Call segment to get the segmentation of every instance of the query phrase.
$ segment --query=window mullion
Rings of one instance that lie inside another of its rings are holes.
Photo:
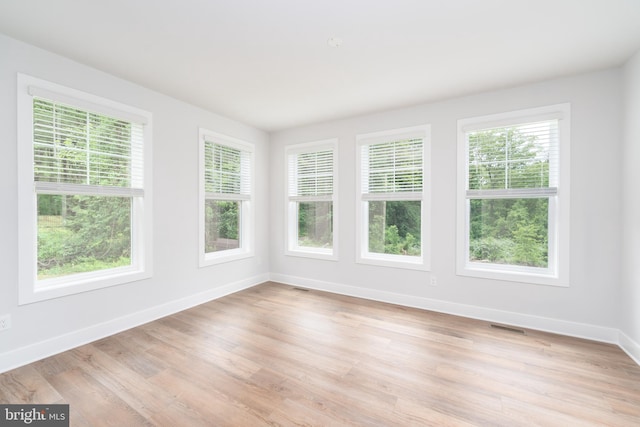
[[[554,187],[550,187],[546,188],[522,189],[508,189],[504,190],[500,189],[496,190],[466,190],[466,198],[471,199],[501,199],[510,198],[514,199],[521,198],[545,198],[557,195],[558,189]]]
[[[295,202],[312,202],[331,201],[334,199],[333,195],[316,195],[308,196],[302,195],[304,196],[289,196],[289,200]]]
[[[423,196],[423,192],[387,192],[385,193],[366,193],[361,195],[362,201],[384,201],[388,200],[395,201],[403,201],[422,200]]]
[[[90,117],[89,112],[86,112],[85,115],[86,130],[85,135],[86,140],[85,141],[85,150],[86,172],[86,181],[85,183],[90,185],[93,184],[90,179],[91,173],[91,158],[90,153],[91,149],[90,140],[91,140],[90,135]]]

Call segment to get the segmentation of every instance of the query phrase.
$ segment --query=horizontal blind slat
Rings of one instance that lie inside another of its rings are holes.
[[[361,181],[363,194],[409,192],[422,192],[423,186],[423,148],[424,143],[422,138],[414,138],[410,139],[403,139],[386,142],[362,145],[362,160],[363,160]]]
[[[130,197],[140,197],[144,196],[144,190],[141,188],[129,188],[110,186],[104,186],[77,184],[46,182],[35,182],[34,186],[36,193],[41,194],[70,195],[86,195],[107,196]]]
[[[290,154],[288,160],[288,169],[289,197],[297,197],[309,196],[311,197],[333,195],[333,149],[326,150],[301,152]]]
[[[210,195],[214,194],[223,195],[243,195],[242,200],[247,199],[251,192],[250,183],[250,153],[246,151],[207,140],[205,140],[205,170],[204,174],[205,184],[205,192]]]
[[[523,189],[507,189],[485,190],[466,190],[466,197],[470,199],[487,199],[510,198],[543,198],[557,195],[558,192],[556,187],[549,187],[545,188]]]
[[[33,140],[34,152],[34,180],[40,182],[52,182],[98,186],[143,187],[143,132],[141,124],[126,122],[120,119],[100,115],[67,105],[59,104],[52,100],[38,97],[33,97],[34,124]]]
[[[368,193],[362,194],[362,201],[417,201],[422,200],[424,196],[422,192],[397,192],[395,193]]]
[[[313,202],[332,201],[334,196],[330,195],[309,195],[307,196],[290,196],[289,199],[290,201],[303,202],[307,201],[308,202]]]
[[[538,122],[526,123],[506,127],[486,128],[466,132],[466,137],[468,150],[467,163],[467,187],[471,190],[519,189],[528,188],[545,188],[556,185],[558,180],[558,165],[559,157],[558,134],[558,120],[547,120]]]
[[[210,192],[205,192],[205,199],[209,200],[230,201],[241,201],[250,200],[250,196],[243,194],[222,193]]]

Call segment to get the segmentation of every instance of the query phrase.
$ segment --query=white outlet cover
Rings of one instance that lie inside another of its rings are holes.
[[[0,331],[3,330],[10,329],[11,327],[11,316],[9,315],[3,315],[5,316],[0,316]]]

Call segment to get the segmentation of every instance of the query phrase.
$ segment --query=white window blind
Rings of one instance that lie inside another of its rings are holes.
[[[143,125],[82,110],[46,99],[35,97],[33,101],[33,135],[34,179],[38,190],[53,192],[58,191],[62,192],[122,195],[142,195],[143,181]]]
[[[547,197],[557,193],[559,152],[558,135],[558,120],[548,120],[538,122],[468,131],[465,134],[468,150],[467,166],[467,198],[496,197],[518,197],[526,194],[529,197]]]
[[[422,193],[423,189],[423,138],[411,138],[388,142],[362,145],[361,149],[362,163],[361,179],[363,198],[368,199],[367,194],[372,198],[377,193],[387,194],[394,193]]]
[[[333,190],[333,150],[323,150],[321,151],[309,152],[293,154],[289,156],[289,175],[288,179],[289,187],[289,195],[292,200],[300,200],[312,198],[316,200],[326,199],[330,201]]]
[[[250,153],[247,151],[205,140],[205,190],[206,198],[220,198],[236,200],[249,200],[251,191],[250,184]]]

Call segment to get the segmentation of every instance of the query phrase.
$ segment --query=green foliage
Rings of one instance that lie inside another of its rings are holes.
[[[65,215],[39,216],[38,223],[38,277],[41,279],[97,269],[110,268],[130,264],[131,233],[130,228],[130,199],[123,197],[74,196],[61,196],[39,195],[39,211],[49,209],[55,212],[63,212]],[[44,207],[40,208],[41,203]]]
[[[228,249],[239,248],[240,202],[236,201],[207,200],[205,204],[205,252],[209,253]]]
[[[298,244],[304,247],[331,248],[333,241],[333,206],[332,202],[300,202],[298,205]]]
[[[369,203],[369,251],[373,253],[380,253],[402,255],[417,256],[421,255],[421,244],[419,236],[421,235],[421,201],[375,201]]]
[[[92,197],[73,197],[67,204],[68,213],[67,220],[67,225],[79,242],[86,257],[106,261],[110,261],[124,257],[130,257],[131,237],[131,199],[122,197]]]
[[[38,265],[39,275],[49,276],[48,270],[55,268],[59,268],[66,263],[66,260],[72,259],[76,251],[68,244],[73,238],[73,233],[68,229],[62,227],[62,217],[58,216],[48,217],[40,216],[38,223]]]
[[[494,263],[504,263],[509,260],[514,250],[514,241],[507,239],[497,239],[492,237],[474,239],[470,243],[470,249],[471,259],[475,261],[486,261]]]
[[[470,201],[470,233],[469,252],[471,261],[538,267],[548,267],[548,198],[535,198],[533,199],[476,199]]]
[[[72,274],[90,272],[110,269],[120,267],[124,267],[131,264],[130,258],[123,258],[111,261],[102,261],[91,258],[78,258],[74,264],[55,266],[50,268],[37,276],[40,280],[64,276]]]
[[[43,216],[58,216],[62,215],[62,201],[61,203],[62,196],[58,195],[41,195],[38,199],[38,215]]]
[[[417,256],[420,255],[420,242],[410,233],[406,233],[404,237],[401,237],[397,226],[394,224],[385,228],[384,253],[389,254],[393,254]]]

